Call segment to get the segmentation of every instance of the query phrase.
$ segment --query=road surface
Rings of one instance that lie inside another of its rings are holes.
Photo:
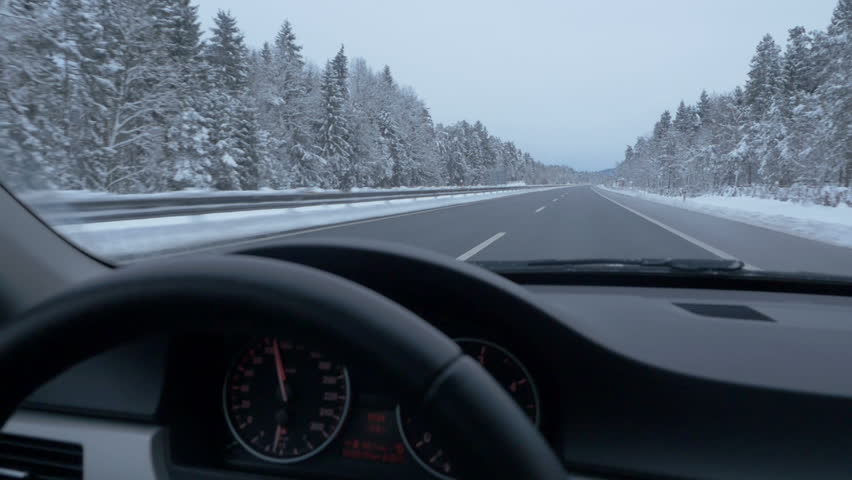
[[[464,260],[505,260],[564,259],[598,257],[635,258],[639,257],[708,258],[738,258],[753,268],[780,271],[800,271],[852,275],[852,249],[822,243],[751,225],[584,186],[552,189],[474,203],[283,234],[278,238],[356,238],[384,240],[422,247]]]

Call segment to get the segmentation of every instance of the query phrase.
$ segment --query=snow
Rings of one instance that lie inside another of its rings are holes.
[[[161,2],[152,10],[148,2],[112,1],[105,10],[99,2],[27,1],[27,22],[14,15],[0,15],[0,59],[13,70],[3,77],[3,90],[9,95],[0,95],[0,115],[10,128],[0,128],[0,147],[15,154],[2,157],[4,185],[16,191],[54,186],[69,189],[84,185],[94,190],[127,193],[150,192],[185,186],[228,189],[306,185],[325,187],[500,183],[511,180],[555,184],[573,181],[576,173],[568,167],[541,164],[513,143],[492,135],[480,121],[435,124],[423,99],[394,80],[389,69],[373,71],[362,58],[349,62],[342,48],[323,71],[301,55],[302,46],[286,24],[271,41],[283,55],[247,48],[237,19],[224,11],[216,15],[214,32],[202,43],[197,10],[190,2]],[[172,25],[174,35],[151,35],[164,25]],[[11,8],[2,0],[0,10]]]
[[[194,248],[209,244],[233,242],[268,235],[284,234],[288,231],[323,227],[334,224],[371,219],[391,215],[396,215],[522,194],[544,188],[482,193],[463,193],[446,196],[395,199],[381,201],[326,205],[281,209],[273,209],[178,216],[72,225],[56,226],[58,231],[83,248],[99,256],[109,259],[136,257]]]
[[[80,201],[115,200],[137,200],[154,198],[158,199],[171,198],[176,199],[201,197],[214,195],[218,197],[261,196],[268,195],[272,196],[286,194],[327,193],[338,193],[342,190],[313,187],[301,187],[285,189],[262,188],[258,190],[239,190],[223,191],[208,189],[191,188],[178,191],[155,193],[127,194],[118,194],[87,190],[38,190],[19,193],[17,196],[26,203],[36,206],[45,203],[60,203]],[[352,188],[349,192],[358,193],[374,193],[453,189],[497,188],[528,186],[522,182],[511,182],[506,184],[492,185],[448,186],[427,186],[383,188]],[[529,187],[538,187],[531,184]]]
[[[229,153],[225,153],[222,157],[222,162],[227,165],[235,168],[239,167],[237,163]]]
[[[603,190],[631,196],[758,226],[821,242],[852,248],[852,208],[842,203],[835,207],[831,207],[805,203],[787,202],[771,199],[741,196],[735,197],[706,195],[690,198],[664,196],[631,189],[617,189],[599,186]]]
[[[201,197],[213,195],[220,197],[270,195],[308,193],[333,192],[333,190],[309,187],[310,188],[299,188],[278,190],[270,189],[221,191],[210,189],[191,188],[177,191],[154,193],[126,194],[118,194],[87,190],[47,190],[31,191],[19,194],[19,197],[27,203],[37,206],[41,203],[58,203],[79,201],[114,200],[130,200],[174,198],[175,199]]]

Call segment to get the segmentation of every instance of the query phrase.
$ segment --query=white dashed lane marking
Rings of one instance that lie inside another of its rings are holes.
[[[506,234],[506,232],[500,232],[491,237],[458,257],[457,258],[458,260],[465,261],[472,257],[493,243],[498,240]]]

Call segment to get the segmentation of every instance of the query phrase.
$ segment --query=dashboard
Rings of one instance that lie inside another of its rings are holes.
[[[519,284],[530,304],[471,283],[452,282],[422,268],[390,276],[346,275],[401,304],[441,330],[487,368],[536,424],[572,476],[606,479],[693,478],[834,478],[847,470],[852,444],[852,382],[848,382],[848,365],[852,363],[852,301],[848,296],[711,289]],[[346,344],[287,329],[257,331],[246,318],[244,328],[153,337],[127,345],[81,363],[35,393],[21,410],[26,422],[11,420],[9,429],[22,436],[48,431],[33,427],[32,412],[46,412],[79,423],[151,429],[164,441],[148,441],[144,456],[158,460],[170,479],[204,479],[327,478],[331,479],[454,478],[453,462],[429,428],[379,366],[352,353]],[[80,436],[89,469],[112,460],[98,453],[105,440],[90,449]],[[119,445],[127,436],[110,437]]]
[[[346,471],[344,478],[370,478],[457,479],[452,460],[428,424],[374,364],[345,355],[318,338],[280,330],[255,334],[194,336],[174,338],[170,357],[172,398],[169,414],[172,427],[171,447],[175,464],[188,470],[203,469],[259,474],[332,477]],[[557,391],[551,380],[547,359],[519,336],[490,328],[472,320],[443,315],[435,321],[471,356],[487,369],[545,434],[552,433],[556,424]]]

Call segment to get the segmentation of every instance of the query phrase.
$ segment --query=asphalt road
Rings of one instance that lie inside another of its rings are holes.
[[[422,247],[465,260],[505,260],[564,259],[598,257],[635,258],[639,257],[708,258],[738,258],[754,268],[766,270],[815,272],[852,275],[852,249],[834,246],[751,225],[596,189],[589,186],[577,186],[551,189],[479,202],[285,234],[280,237],[343,238],[377,239]]]

